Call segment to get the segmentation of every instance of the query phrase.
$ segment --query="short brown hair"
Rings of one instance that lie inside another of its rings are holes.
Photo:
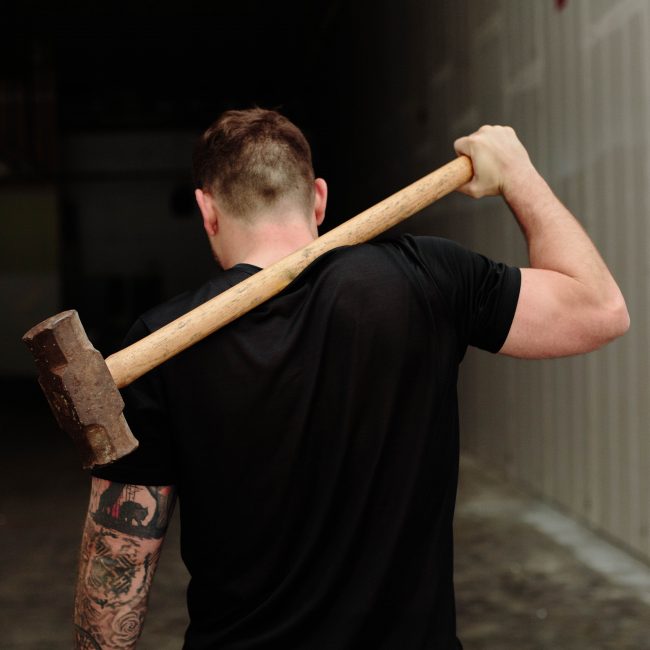
[[[247,217],[264,207],[271,207],[281,198],[293,198],[309,210],[314,196],[314,176],[310,147],[302,132],[286,118],[275,111],[258,108],[244,110],[233,110],[225,112],[206,130],[197,143],[193,157],[193,167],[195,187],[215,193],[226,211],[234,216]]]

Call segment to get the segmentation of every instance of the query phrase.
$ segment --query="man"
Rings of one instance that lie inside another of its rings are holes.
[[[474,197],[502,194],[519,222],[529,245],[531,269],[510,268],[438,238],[405,236],[395,241],[337,249],[318,259],[276,297],[151,372],[125,391],[128,419],[142,446],[130,456],[94,473],[78,583],[75,618],[78,647],[133,648],[142,627],[148,593],[176,493],[181,503],[182,556],[192,577],[187,596],[190,621],[184,646],[188,649],[460,649],[456,636],[452,572],[452,524],[458,461],[457,371],[468,344],[517,357],[539,358],[583,353],[599,347],[628,330],[628,316],[622,294],[587,235],[539,176],[513,130],[507,127],[485,127],[455,143],[456,150],[473,158],[475,177],[461,190]],[[313,175],[309,146],[297,127],[273,111],[255,110],[226,112],[202,137],[195,153],[196,196],[210,244],[223,270],[205,285],[143,315],[132,328],[127,343],[137,339],[313,240],[326,211],[327,185]]]

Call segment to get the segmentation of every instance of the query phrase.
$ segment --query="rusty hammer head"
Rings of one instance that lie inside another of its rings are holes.
[[[56,315],[42,322],[31,329],[23,336],[23,340],[34,356],[39,372],[39,383],[47,398],[59,426],[71,436],[79,448],[84,468],[105,465],[133,451],[139,444],[133,436],[123,415],[124,403],[106,364],[100,353],[93,348],[85,333],[76,311],[70,310]]]

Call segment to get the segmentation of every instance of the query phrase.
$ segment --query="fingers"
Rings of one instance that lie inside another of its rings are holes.
[[[464,155],[472,158],[471,151],[471,143],[469,135],[457,139],[454,143],[454,148],[458,156]],[[471,181],[458,188],[457,191],[472,197],[476,199],[476,181],[475,183],[476,176],[474,175]]]
[[[487,142],[493,142],[518,141],[516,133],[512,127],[499,125],[483,125],[476,131],[469,135],[457,139],[454,143],[454,147],[459,154],[469,155],[473,147],[478,144],[483,144]]]
[[[466,136],[457,139],[454,143],[454,149],[458,155],[466,155],[471,157],[470,148],[470,136]]]
[[[517,167],[529,160],[525,149],[518,139],[514,130],[510,126],[490,125],[484,125],[477,131],[469,135],[457,139],[454,143],[455,152],[459,155],[466,155],[471,158],[474,169],[474,179],[458,190],[475,198],[502,193],[507,180]]]
[[[475,176],[471,181],[462,186],[457,189],[457,191],[476,199],[481,198],[486,195],[481,183]]]

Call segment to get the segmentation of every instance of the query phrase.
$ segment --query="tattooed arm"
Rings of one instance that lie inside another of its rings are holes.
[[[143,486],[129,485],[93,478],[90,502],[83,536],[75,602],[76,650],[120,650],[134,648],[141,631],[146,611],[149,590],[160,554],[163,540],[175,501],[174,486]]]

